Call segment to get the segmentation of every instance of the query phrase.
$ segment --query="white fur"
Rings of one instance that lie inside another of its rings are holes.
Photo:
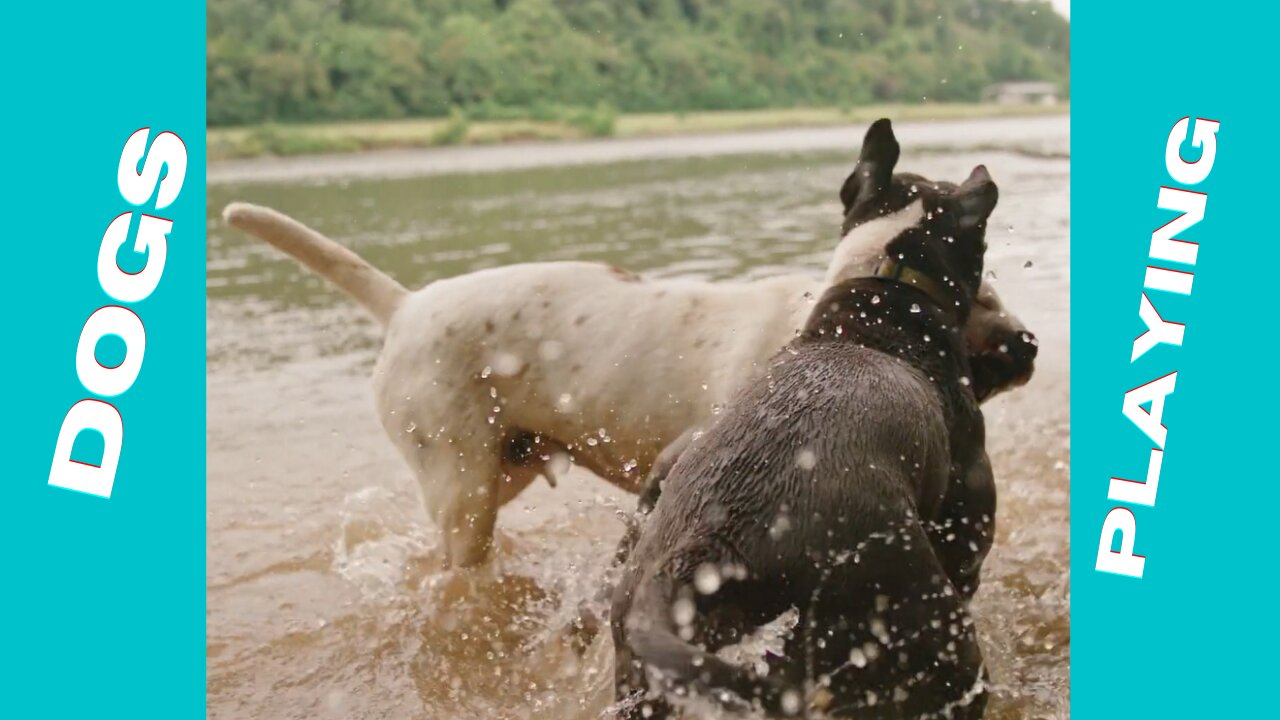
[[[824,288],[874,270],[879,261],[885,258],[884,249],[888,242],[910,228],[919,225],[924,218],[923,200],[916,200],[897,212],[857,225],[846,234],[837,246],[825,277]]]
[[[595,263],[561,262],[513,265],[441,280],[396,299],[374,375],[375,401],[385,429],[419,480],[426,509],[443,531],[449,562],[465,566],[481,561],[487,553],[498,508],[543,473],[551,474],[544,463],[517,468],[503,462],[503,440],[516,430],[535,433],[545,439],[544,458],[566,449],[578,463],[617,485],[635,492],[657,454],[689,428],[704,422],[802,327],[817,297],[830,283],[873,272],[891,239],[923,219],[919,200],[901,211],[863,223],[841,239],[824,281],[798,274],[750,282],[650,281]],[[244,205],[228,208],[227,221],[262,237],[263,224],[239,223],[236,218],[249,212]],[[378,280],[378,299],[395,296]],[[299,246],[271,240],[293,254]],[[323,264],[307,263],[323,274]]]

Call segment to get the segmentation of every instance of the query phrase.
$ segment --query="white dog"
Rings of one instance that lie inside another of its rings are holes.
[[[875,162],[896,162],[899,147],[886,120],[869,130],[859,163],[842,190],[847,225],[824,279],[795,275],[749,282],[653,281],[610,266],[584,262],[555,262],[513,265],[440,280],[412,293],[347,249],[281,213],[239,202],[228,206],[223,217],[231,225],[272,244],[336,285],[367,309],[385,327],[385,342],[373,373],[375,400],[384,428],[417,476],[426,510],[442,530],[449,564],[463,567],[481,562],[489,552],[497,510],[542,474],[552,482],[569,459],[628,491],[637,492],[658,453],[688,429],[707,421],[779,348],[791,340],[826,287],[846,278],[875,273],[885,259],[884,246],[906,228],[929,222],[920,202],[907,198],[854,219],[858,188]],[[999,347],[1000,381],[989,383],[984,395],[1026,380],[1032,368],[1008,343],[1035,342],[1018,321],[1006,313],[994,291],[984,284],[979,304],[964,332],[975,354]]]

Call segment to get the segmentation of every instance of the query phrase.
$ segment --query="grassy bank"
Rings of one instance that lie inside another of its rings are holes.
[[[815,127],[870,121],[883,116],[899,120],[931,120],[1057,114],[1067,113],[1069,106],[1003,106],[980,104],[932,104],[892,105],[884,104],[847,109],[827,108],[801,108],[714,112],[630,114],[618,115],[607,109],[567,110],[550,119],[473,120],[458,112],[448,118],[417,119],[299,125],[269,125],[229,128],[213,128],[208,131],[208,156],[211,161],[241,158],[356,152],[375,149],[414,148],[460,144],[487,144],[518,141],[559,140],[599,137],[635,137],[723,132],[790,127]]]

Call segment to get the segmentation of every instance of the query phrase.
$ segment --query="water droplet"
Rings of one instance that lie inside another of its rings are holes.
[[[802,700],[799,693],[795,690],[786,690],[781,697],[781,708],[785,715],[792,716],[798,714],[802,708]]]
[[[715,565],[711,563],[704,563],[695,570],[694,577],[694,584],[696,589],[701,593],[705,595],[709,595],[717,592],[721,585],[721,576],[719,568]]]
[[[775,518],[768,531],[771,539],[778,540],[788,532],[791,528],[791,522],[788,516],[784,510]]]
[[[817,458],[815,453],[811,450],[807,448],[803,448],[797,453],[795,462],[798,467],[804,470],[811,470],[815,468],[817,463]]]
[[[544,361],[551,362],[559,360],[564,355],[564,347],[562,343],[554,340],[547,340],[540,343],[538,350],[539,355]]]
[[[682,626],[688,626],[693,622],[696,612],[696,608],[692,599],[685,597],[676,600],[672,606],[672,617],[676,624]]]
[[[493,359],[492,373],[502,377],[512,377],[518,374],[523,367],[523,363],[520,358],[510,353],[500,353]],[[488,377],[488,375],[482,374],[482,377]]]

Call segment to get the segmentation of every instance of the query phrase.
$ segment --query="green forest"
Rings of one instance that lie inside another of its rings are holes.
[[[1068,93],[1069,23],[1039,0],[208,0],[207,115],[211,127],[262,123],[436,117],[462,113],[476,119],[536,118],[574,108],[607,108],[609,112],[671,112],[796,107],[850,107],[879,102],[977,102],[988,83],[1009,80],[1049,80]]]

